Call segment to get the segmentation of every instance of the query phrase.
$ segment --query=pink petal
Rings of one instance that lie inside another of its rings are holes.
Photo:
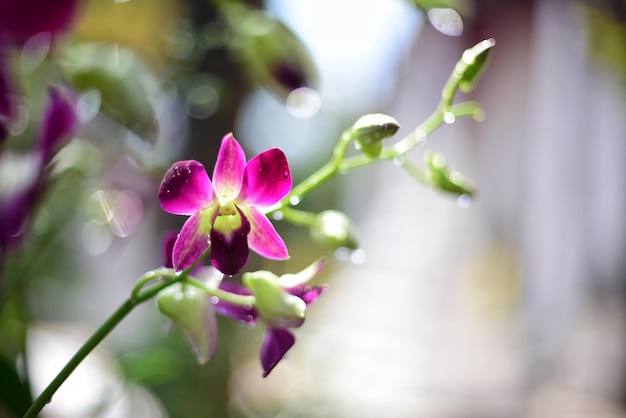
[[[214,171],[213,180],[216,195],[220,198],[227,200],[233,200],[238,196],[241,186],[246,163],[244,151],[237,141],[236,141],[231,133],[224,137],[217,159]]]
[[[211,231],[210,237],[211,239],[211,261],[214,267],[226,275],[234,275],[238,273],[247,262],[249,253],[247,238],[251,228],[250,222],[239,209],[241,220],[241,225],[238,229],[230,231],[220,231],[215,226]]]
[[[295,336],[287,329],[270,327],[268,329],[261,347],[260,356],[263,369],[263,377],[267,377],[269,374],[284,356],[289,349],[295,344]]]
[[[261,153],[250,160],[246,166],[240,194],[240,200],[245,201],[258,206],[270,206],[277,202],[288,194],[292,186],[292,179],[287,159],[282,150],[275,148]]]
[[[183,226],[174,246],[172,256],[173,265],[176,271],[181,271],[193,264],[209,247],[209,236],[211,229],[212,219],[217,208],[213,207],[208,209],[197,212],[188,219]]]
[[[285,259],[289,258],[288,250],[283,240],[278,234],[270,221],[264,214],[254,207],[244,208],[244,212],[250,221],[251,226],[251,230],[248,236],[248,246],[257,253],[267,258],[274,259]]]
[[[215,198],[211,182],[202,164],[194,160],[176,162],[166,173],[159,188],[159,198],[162,208],[166,211],[174,214],[185,215],[190,215],[205,207],[209,206]]]

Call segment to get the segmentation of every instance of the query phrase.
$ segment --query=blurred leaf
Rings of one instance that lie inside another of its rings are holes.
[[[21,417],[29,407],[32,401],[31,394],[27,384],[21,380],[14,365],[4,356],[0,356],[0,416],[5,417]]]
[[[88,91],[95,90],[99,92],[101,101],[101,112],[135,133],[143,139],[154,142],[157,136],[158,126],[154,109],[149,99],[151,91],[152,76],[131,51],[112,45],[93,43],[91,44],[76,44],[66,49],[60,61],[60,66],[65,75],[79,92],[84,93]]]
[[[317,72],[313,61],[308,51],[302,42],[287,26],[264,11],[253,9],[241,4],[226,4],[220,10],[232,31],[232,35],[228,43],[229,50],[240,60],[243,67],[248,73],[251,78],[279,97],[285,98],[294,90],[301,87],[312,87],[317,77]]]

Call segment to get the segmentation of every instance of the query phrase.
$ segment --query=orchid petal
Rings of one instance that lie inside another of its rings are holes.
[[[250,160],[246,166],[240,193],[239,196],[240,200],[254,205],[263,206],[268,206],[273,205],[288,194],[292,186],[292,179],[287,159],[282,150],[275,148],[259,154]]]
[[[212,219],[216,211],[216,207],[213,207],[197,212],[187,219],[180,232],[173,249],[172,258],[174,267],[177,271],[181,271],[192,265],[209,247],[209,235],[212,229]]]
[[[278,234],[270,221],[264,214],[254,207],[248,207],[244,209],[246,216],[250,218],[251,230],[248,239],[248,246],[253,250],[262,256],[271,259],[285,259],[289,258],[288,250],[283,240]]]
[[[216,313],[223,315],[245,323],[253,324],[258,316],[258,312],[257,309],[251,306],[244,306],[224,301],[220,299],[215,306]],[[249,289],[234,281],[230,280],[223,280],[220,284],[219,289],[235,294],[242,295],[250,295],[252,294]]]
[[[167,268],[173,268],[173,263],[172,259],[173,249],[177,239],[178,233],[174,231],[168,231],[165,235],[162,241],[163,259],[162,257],[163,262],[163,266]]]
[[[243,149],[235,139],[231,133],[224,137],[217,159],[213,176],[213,181],[215,192],[220,199],[227,200],[234,200],[238,195],[241,187],[246,161]]]
[[[174,214],[185,215],[190,215],[205,207],[209,206],[215,200],[213,189],[209,178],[204,167],[200,162],[194,160],[178,161],[166,172],[159,189],[159,198],[162,208],[166,211]]]
[[[40,151],[43,157],[43,161],[47,163],[55,150],[64,144],[63,143],[70,139],[77,129],[78,125],[78,117],[76,112],[74,100],[65,92],[60,87],[49,88],[49,93],[50,101],[44,117],[44,124],[40,142]]]
[[[210,233],[211,243],[211,261],[214,267],[226,275],[236,275],[246,263],[249,255],[248,244],[248,237],[251,227],[250,223],[239,208],[237,208],[239,217],[238,228],[229,230],[221,227],[220,223],[230,223],[231,219],[221,222],[224,218],[234,218],[238,215],[228,215],[218,216],[215,221]]]
[[[315,300],[327,290],[327,286],[316,286],[312,287],[304,285],[301,285],[293,288],[287,289],[287,292],[293,295],[298,297],[304,301],[307,307],[311,305]]]
[[[284,356],[289,349],[295,344],[295,336],[287,329],[281,328],[269,327],[261,347],[260,356],[263,369],[263,377],[267,377],[269,374]]]

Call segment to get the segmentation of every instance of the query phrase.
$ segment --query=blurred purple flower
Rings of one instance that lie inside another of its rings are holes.
[[[237,274],[246,263],[250,248],[265,257],[273,259],[285,259],[289,256],[285,244],[261,209],[273,205],[289,193],[292,180],[287,160],[283,152],[276,148],[261,153],[246,163],[244,151],[232,135],[228,134],[223,140],[216,162],[212,184],[203,165],[199,162],[192,160],[176,162],[166,173],[159,189],[159,199],[164,210],[173,214],[191,215],[184,225],[173,248],[173,264],[176,270],[181,270],[191,265],[211,246],[211,263],[220,271],[228,275]]]
[[[57,37],[68,30],[75,19],[82,1],[76,0],[0,0],[0,145],[7,138],[10,125],[16,122],[17,114],[16,109],[18,105],[16,90],[9,69],[8,57],[10,48],[20,48],[32,37],[42,33],[50,34],[50,41],[54,42]]]
[[[51,87],[49,91],[49,103],[45,110],[42,127],[38,143],[38,153],[32,160],[34,174],[32,180],[23,182],[19,188],[6,195],[0,195],[0,254],[3,254],[20,242],[20,237],[24,233],[26,224],[45,186],[47,180],[45,170],[56,150],[67,142],[77,130],[79,125],[75,110],[74,100],[60,87]]]
[[[32,37],[41,33],[49,33],[53,39],[68,30],[77,14],[82,0],[0,0],[0,43],[20,47]]]

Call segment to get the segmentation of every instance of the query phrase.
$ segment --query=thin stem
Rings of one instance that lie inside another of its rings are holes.
[[[34,418],[39,414],[46,404],[50,402],[54,394],[58,389],[73,372],[76,368],[91,352],[136,306],[153,297],[159,292],[173,283],[182,279],[182,276],[175,276],[170,280],[162,282],[142,293],[135,298],[131,297],[121,304],[119,308],[103,323],[79,349],[52,381],[40,395],[34,401],[23,417],[26,418]]]
[[[205,283],[199,280],[189,277],[184,280],[184,284],[188,284],[197,288],[212,296],[214,296],[224,301],[235,304],[243,306],[248,305],[254,305],[256,301],[255,297],[251,295],[242,295],[222,290],[218,288],[209,286]]]
[[[405,159],[401,164],[405,171],[411,175],[415,179],[421,183],[427,186],[432,185],[425,173],[421,170],[414,164],[407,159]]]

